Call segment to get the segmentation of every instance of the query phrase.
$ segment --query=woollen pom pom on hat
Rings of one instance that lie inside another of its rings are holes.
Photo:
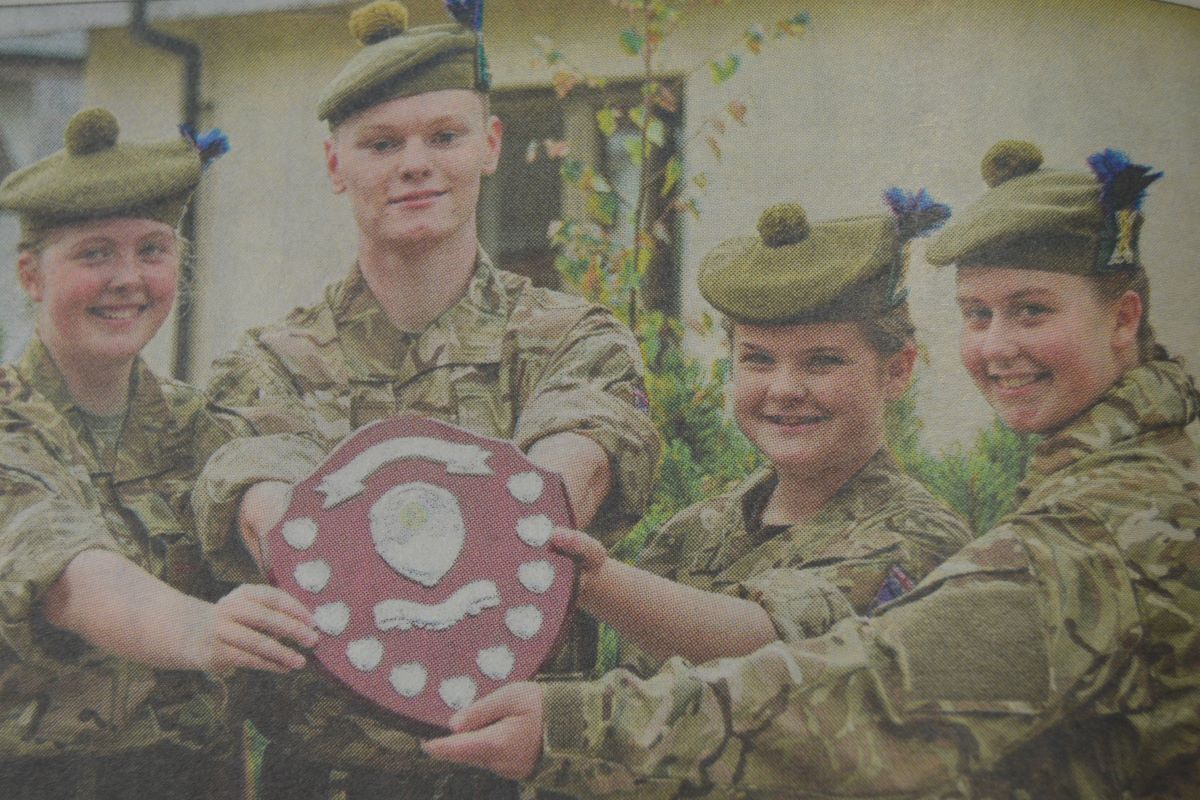
[[[351,12],[349,30],[362,46],[321,94],[317,107],[318,118],[335,126],[356,112],[387,100],[445,89],[465,89],[486,92],[490,83],[482,42],[482,0],[447,0],[447,9],[457,21],[446,24],[410,27],[407,8],[395,0],[378,0]]]
[[[1045,169],[1041,150],[1031,142],[1006,140],[992,146],[982,160],[981,173],[989,189],[929,246],[925,258],[934,265],[985,266],[1033,269],[1083,275],[1139,266],[1138,238],[1142,222],[1141,206],[1146,187],[1163,175],[1144,165],[1133,164],[1123,152],[1110,149],[1091,155],[1088,160],[1091,172]]]
[[[801,205],[786,203],[769,207],[759,216],[757,236],[739,237],[725,241],[702,259],[698,284],[703,297],[720,312],[734,321],[753,324],[781,324],[797,322],[866,318],[905,299],[901,286],[906,258],[906,241],[940,226],[949,215],[949,208],[935,201],[923,190],[913,195],[894,188],[884,194],[893,214],[852,217],[811,223]]]
[[[182,128],[183,138],[151,143],[119,142],[119,124],[108,110],[94,108],[80,111],[71,118],[64,133],[65,148],[8,176],[0,186],[0,207],[20,215],[22,249],[30,246],[53,228],[72,223],[108,217],[132,217],[153,219],[176,227],[206,163],[229,149],[226,138],[218,131],[198,137]]]

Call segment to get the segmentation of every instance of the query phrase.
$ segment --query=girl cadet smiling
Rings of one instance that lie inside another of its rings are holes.
[[[884,412],[909,386],[916,350],[903,281],[909,239],[941,224],[950,212],[923,191],[913,196],[894,188],[885,194],[893,213],[809,223],[801,206],[786,203],[767,209],[759,218],[758,235],[728,240],[703,259],[698,283],[705,298],[724,315],[731,344],[733,413],[738,425],[770,463],[730,492],[685,509],[652,536],[635,569],[608,558],[599,543],[569,531],[558,535],[559,546],[586,557],[580,604],[658,660],[678,653],[693,661],[747,653],[778,638],[793,639],[819,634],[843,616],[862,614],[898,596],[971,538],[965,526],[914,480],[903,474],[885,447]]]
[[[223,721],[224,687],[208,674],[246,668],[283,672],[303,665],[305,658],[278,638],[309,644],[316,639],[307,609],[270,586],[221,587],[202,563],[187,511],[186,494],[209,453],[248,428],[239,419],[208,406],[200,394],[181,383],[156,378],[138,356],[171,311],[181,254],[175,229],[206,161],[224,150],[222,138],[194,137],[150,144],[118,143],[118,122],[106,110],[90,109],[73,116],[66,130],[66,149],[9,176],[0,187],[0,207],[20,214],[19,280],[36,308],[36,335],[16,364],[0,367],[0,610],[0,796],[7,798],[240,797],[232,749],[239,737]]]
[[[651,669],[673,654],[698,663],[823,634],[841,620],[867,614],[895,599],[970,540],[968,529],[914,480],[904,475],[885,448],[884,413],[908,386],[916,351],[903,281],[910,239],[942,224],[950,211],[921,191],[914,195],[893,188],[884,194],[893,213],[809,223],[799,205],[772,206],[759,218],[758,235],[728,240],[703,259],[699,282],[704,297],[725,316],[731,339],[733,407],[737,423],[770,463],[729,493],[685,509],[654,535],[636,569],[607,558],[600,544],[575,532],[556,533],[555,544],[584,558],[580,605],[616,628],[643,653],[629,653]],[[426,744],[431,755],[480,764],[523,778],[533,763],[498,727]],[[528,684],[504,689],[459,715],[457,729],[465,731],[519,707],[540,718],[541,689]],[[479,759],[474,748],[494,736],[503,739],[495,762]]]
[[[1200,397],[1189,374],[1158,345],[1147,321],[1148,285],[1138,249],[1144,189],[1160,175],[1111,149],[1090,157],[1091,172],[1043,169],[1041,151],[1026,142],[1001,142],[983,159],[989,189],[926,253],[933,264],[957,264],[964,364],[1006,423],[1043,436],[1018,493],[1018,508],[872,618],[844,620],[823,637],[765,647],[749,656],[696,667],[674,660],[648,681],[618,670],[593,683],[512,685],[474,705],[457,722],[462,734],[429,750],[559,789],[601,795],[636,782],[646,792],[652,784],[698,796],[734,788],[740,796],[1183,798],[1195,796],[1200,780],[1200,539],[1200,453],[1184,427],[1197,419]]]

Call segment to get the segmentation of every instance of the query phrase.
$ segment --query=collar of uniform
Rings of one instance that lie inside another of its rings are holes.
[[[830,527],[826,524],[836,519],[856,519],[885,502],[892,493],[895,481],[900,472],[895,459],[885,446],[875,453],[857,473],[847,480],[821,508],[805,521],[788,526],[790,536],[811,535],[811,531],[829,528],[830,532],[845,532],[841,527]],[[773,483],[777,478],[775,470],[769,467],[750,478],[739,487],[744,499],[740,508],[747,531],[761,527],[761,516],[768,498],[762,496],[758,504],[750,501],[769,478]]]
[[[118,480],[124,481],[159,474],[178,466],[179,453],[183,451],[186,432],[180,426],[166,399],[161,382],[140,357],[134,363],[129,412],[121,438],[116,469]]]
[[[1021,489],[1026,493],[1032,490],[1041,480],[1090,454],[1159,429],[1184,427],[1197,419],[1200,408],[1200,398],[1192,378],[1177,360],[1155,360],[1130,370],[1094,405],[1059,431],[1051,435],[1037,445]]]
[[[70,414],[64,414],[62,402],[64,397],[69,407],[74,407],[60,374],[40,342],[34,337],[26,347],[19,359],[8,367],[9,372],[3,406],[4,428],[18,420],[17,427],[29,427],[65,458],[80,464],[88,471],[94,471],[95,459],[89,448],[84,445],[79,434],[80,421]],[[61,424],[64,417],[69,421],[67,427]],[[53,394],[58,401],[50,399]]]
[[[169,464],[181,434],[174,424],[159,382],[139,355],[134,363],[131,375],[130,405],[118,449],[118,460],[114,470],[118,480],[125,480],[159,473]],[[34,336],[16,364],[19,373],[32,389],[47,400],[70,424],[79,442],[84,443],[90,441],[80,407],[70,393],[65,380],[44,343]],[[83,450],[95,461],[97,454],[84,444]]]
[[[363,334],[354,336],[356,361],[361,361],[362,372],[379,377],[395,378],[397,354],[415,350],[409,362],[427,369],[445,365],[492,363],[499,361],[502,337],[507,323],[507,294],[496,269],[483,251],[479,249],[475,271],[462,297],[428,326],[417,334],[401,331],[392,324],[371,291],[357,265],[332,295],[331,304],[335,323],[339,329],[356,329]]]
[[[64,379],[48,350],[38,337],[34,336],[27,345],[15,365],[22,378],[33,390],[52,403],[60,413],[73,412],[78,409]],[[73,422],[76,415],[72,414]]]
[[[498,271],[481,248],[477,256],[476,269],[464,295],[458,302],[439,317],[429,328],[441,328],[447,341],[452,342],[449,363],[493,363],[499,361],[502,337],[507,324],[507,295]]]
[[[752,536],[763,529],[762,518],[765,508],[778,481],[778,474],[770,464],[752,473],[740,482],[730,494],[739,500],[726,505],[722,529],[734,531],[740,528]]]

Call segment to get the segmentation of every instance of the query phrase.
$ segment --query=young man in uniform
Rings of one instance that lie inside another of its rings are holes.
[[[476,208],[482,178],[496,171],[503,125],[488,112],[488,79],[476,11],[464,23],[408,28],[405,8],[395,2],[376,2],[351,14],[350,30],[364,45],[324,92],[317,113],[331,128],[324,150],[332,188],[351,202],[359,236],[356,262],[347,277],[328,288],[322,300],[277,322],[247,332],[237,348],[217,361],[209,390],[216,402],[258,411],[258,418],[302,419],[294,460],[315,466],[333,444],[358,426],[406,412],[453,422],[478,433],[511,440],[538,464],[562,474],[578,523],[610,544],[624,523],[640,515],[650,491],[660,443],[643,405],[640,351],[632,333],[605,310],[571,296],[532,287],[528,279],[496,269],[477,243]],[[385,718],[347,717],[343,697],[326,681],[311,675],[289,683],[274,702],[280,719],[259,721],[269,734],[294,743],[307,757],[334,763],[363,763],[395,771],[398,751],[417,758],[416,740],[391,730]],[[254,550],[286,508],[289,486],[269,481],[251,443],[239,443],[218,454],[202,482],[198,510],[207,551],[217,563],[236,561],[244,544]],[[354,775],[350,797],[367,797],[380,791],[394,797],[511,796],[514,786],[486,775],[426,765],[402,777]],[[574,636],[552,668],[569,673],[590,666],[583,637]],[[300,774],[294,765],[278,771],[269,760],[266,773]],[[295,786],[277,794],[295,797]]]

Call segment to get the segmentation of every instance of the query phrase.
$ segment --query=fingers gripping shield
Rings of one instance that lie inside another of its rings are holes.
[[[315,472],[296,486],[288,511],[269,536],[270,580],[311,608],[321,637],[313,653],[322,667],[355,692],[422,728],[446,729],[450,715],[506,683],[530,679],[561,644],[573,606],[578,571],[572,560],[548,549],[552,528],[574,522],[560,477],[535,466],[510,442],[482,437],[443,422],[404,416],[367,425],[341,443]]]

